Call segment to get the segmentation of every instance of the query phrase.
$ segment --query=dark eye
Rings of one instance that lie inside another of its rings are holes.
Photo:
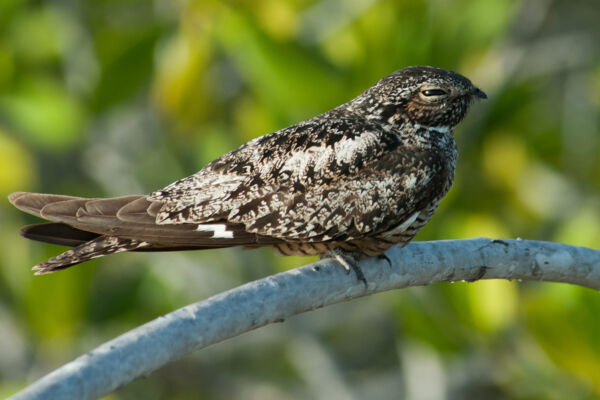
[[[439,96],[444,96],[448,93],[444,90],[440,89],[426,89],[422,91],[422,93],[423,95],[428,97]]]

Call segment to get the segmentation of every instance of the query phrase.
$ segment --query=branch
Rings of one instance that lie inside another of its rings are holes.
[[[294,315],[343,301],[388,290],[457,280],[472,281],[483,279],[515,279],[571,283],[600,290],[600,251],[555,243],[523,240],[468,239],[460,240],[411,243],[403,249],[395,247],[386,252],[392,266],[384,259],[372,258],[363,260],[360,264],[368,283],[367,287],[352,274],[348,274],[333,260],[324,260],[248,283],[200,302],[184,307],[134,329],[104,344],[43,377],[15,395],[11,399],[93,399],[101,397],[141,376],[145,376],[167,363],[196,350],[274,322],[280,322]]]

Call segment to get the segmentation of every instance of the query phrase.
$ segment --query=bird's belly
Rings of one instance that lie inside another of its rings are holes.
[[[300,243],[296,242],[277,243],[274,246],[280,254],[285,256],[294,255],[302,256],[313,255],[322,255],[333,249],[342,249],[351,252],[359,253],[365,256],[374,256],[382,254],[388,249],[396,243],[389,242],[376,237],[369,237],[365,238],[343,242]]]

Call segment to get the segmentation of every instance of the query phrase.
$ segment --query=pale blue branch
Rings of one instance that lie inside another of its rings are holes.
[[[365,260],[360,264],[368,283],[366,287],[332,260],[324,260],[249,283],[197,303],[182,308],[132,330],[104,344],[43,377],[12,397],[12,399],[93,399],[101,397],[158,368],[193,351],[265,325],[283,320],[297,314],[343,301],[383,291],[448,281],[488,279],[511,279],[562,282],[600,289],[600,251],[591,249],[554,243],[524,240],[468,239],[460,240],[411,243],[403,249],[395,247],[386,253],[392,264],[384,259],[373,258]]]

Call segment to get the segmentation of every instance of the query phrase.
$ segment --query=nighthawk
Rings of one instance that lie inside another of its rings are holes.
[[[255,139],[213,161],[198,172],[150,194],[110,198],[87,198],[48,194],[17,192],[9,196],[10,202],[23,211],[51,222],[26,226],[20,232],[25,238],[74,247],[34,267],[36,274],[46,274],[95,258],[123,251],[163,251],[218,248],[241,246],[251,248],[270,246],[285,255],[319,255],[336,258],[348,270],[360,257],[382,255],[390,246],[407,244],[430,218],[453,183],[457,152],[452,130],[463,118],[474,99],[487,97],[464,76],[447,70],[425,66],[416,66],[399,70],[384,78],[354,99],[327,112],[292,126]]]

